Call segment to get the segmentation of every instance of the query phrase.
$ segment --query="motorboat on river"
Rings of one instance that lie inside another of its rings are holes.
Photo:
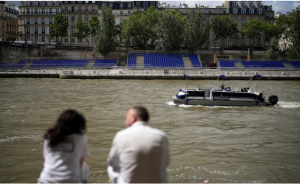
[[[221,74],[217,80],[219,84],[220,89],[202,89],[194,87],[189,89],[188,86],[188,82],[190,78],[188,75],[184,74],[186,81],[187,88],[180,89],[176,96],[173,96],[173,102],[178,105],[182,104],[189,105],[217,106],[274,106],[278,101],[278,97],[275,95],[270,95],[266,100],[262,93],[257,91],[257,84],[261,81],[262,77],[261,75],[255,75],[249,80],[245,86],[249,86],[249,90],[245,92],[239,91],[228,91],[224,90],[224,83],[226,76]],[[256,78],[259,78],[257,82],[250,89],[250,81]],[[256,88],[255,93],[250,91]],[[222,84],[220,87],[220,80],[222,80]]]

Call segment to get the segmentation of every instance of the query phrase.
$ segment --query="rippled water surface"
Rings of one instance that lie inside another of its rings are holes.
[[[0,79],[0,148],[0,182],[36,182],[43,166],[42,145],[42,136],[53,123],[61,112],[68,108],[76,109],[84,114],[88,122],[87,133],[91,157],[86,160],[90,168],[90,182],[107,182],[106,161],[112,140],[116,132],[123,129],[126,110],[133,105],[145,105],[151,113],[150,125],[166,132],[170,141],[171,164],[169,168],[169,182],[201,182],[206,179],[210,182],[300,182],[300,81],[262,81],[258,87],[265,95],[276,94],[279,98],[279,103],[274,107],[213,107],[174,105],[171,98],[184,84],[184,80],[71,80],[49,79],[28,79],[16,78],[14,79]],[[216,81],[193,81],[190,83],[205,89],[215,87]],[[228,81],[225,86],[229,86],[233,89],[243,87],[246,81]]]

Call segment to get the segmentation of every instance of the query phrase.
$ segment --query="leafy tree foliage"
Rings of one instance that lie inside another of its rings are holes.
[[[281,36],[283,32],[283,29],[279,26],[281,25],[266,23],[268,22],[262,22],[261,25],[261,30],[264,34],[265,35],[270,38],[271,38],[275,37],[273,38],[279,39]]]
[[[165,51],[170,51],[179,50],[181,49],[181,45],[183,42],[184,23],[181,15],[179,15],[174,12],[170,11],[166,11],[162,13],[162,16],[157,25],[155,29],[155,31],[157,35],[157,39],[155,42],[156,46],[156,50],[157,49]]]
[[[142,12],[134,12],[134,13],[130,15],[129,19],[125,20],[123,25],[122,28],[122,39],[123,37],[126,44],[131,44],[138,47],[144,50],[147,46],[147,42],[149,41],[153,44],[156,39],[156,33],[154,30],[155,27],[158,22],[160,13],[155,7],[151,6],[150,8]]]
[[[253,45],[255,41],[254,37],[255,38],[256,38],[258,34],[258,33],[263,31],[262,22],[256,19],[252,19],[251,21],[247,22],[246,22],[243,24],[244,28],[243,32],[242,30],[242,35],[247,37],[248,38],[254,39],[253,40]]]
[[[237,28],[237,24],[233,21],[233,19],[227,16],[221,15],[223,16],[218,16],[213,19],[212,20],[212,25],[211,23],[212,30],[215,36],[215,40],[222,40],[222,43],[225,39],[230,38],[235,38],[239,32]]]
[[[112,11],[107,5],[101,8],[101,10],[103,19],[102,19],[99,30],[97,33],[95,40],[95,51],[98,52],[104,56],[107,56],[110,52],[115,51],[117,44],[117,31],[115,23],[115,17],[112,13]]]
[[[299,6],[294,13],[293,11],[293,16],[292,21],[290,34],[293,45],[289,52],[288,57],[294,59],[299,59],[300,55],[299,52],[300,54],[300,13]]]
[[[90,30],[87,24],[82,21],[82,19],[80,19],[76,22],[75,27],[78,30],[74,32],[75,37],[78,39],[83,39],[87,37],[89,35],[90,31]]]
[[[209,37],[209,29],[210,29],[209,25],[205,25],[205,18],[203,13],[201,13],[197,8],[195,11],[191,11],[186,17],[184,30],[183,39],[184,44],[188,51],[192,53],[196,50],[203,48],[203,47],[206,43]]]
[[[90,32],[93,36],[96,35],[97,32],[100,26],[100,22],[97,16],[91,16],[93,17],[89,20],[89,24]]]
[[[278,54],[276,52],[277,39],[273,37],[270,42],[269,45],[268,49],[264,52],[264,57],[267,59],[276,59],[278,58]]]
[[[54,21],[53,23],[49,25],[50,31],[49,36],[51,37],[49,38],[58,37],[63,37],[67,35],[67,31],[69,26],[68,20],[60,13],[55,16]]]

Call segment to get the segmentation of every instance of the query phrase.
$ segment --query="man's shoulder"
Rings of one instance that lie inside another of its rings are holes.
[[[117,131],[116,137],[123,137],[129,135],[130,135],[137,130],[134,129],[129,127],[129,128],[124,129],[118,132]],[[154,128],[153,128],[149,126],[145,126],[146,130],[144,131],[150,132],[154,134],[160,135],[164,137],[166,137],[166,133],[164,131]],[[143,130],[139,130],[140,133]]]

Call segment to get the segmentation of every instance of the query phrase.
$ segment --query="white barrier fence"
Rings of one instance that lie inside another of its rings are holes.
[[[233,76],[237,77],[241,76],[245,76],[250,77],[254,75],[261,75],[265,77],[274,77],[278,76],[287,77],[300,77],[300,71],[260,71],[250,70],[246,71],[230,70],[207,69],[197,70],[150,70],[152,69],[146,70],[147,69],[141,70],[131,70],[123,68],[117,68],[115,69],[78,69],[58,70],[54,69],[44,70],[14,70],[0,71],[0,73],[13,74],[60,74],[73,75],[96,76],[182,76],[183,74],[187,74],[190,76],[214,76],[218,77],[220,75]]]

